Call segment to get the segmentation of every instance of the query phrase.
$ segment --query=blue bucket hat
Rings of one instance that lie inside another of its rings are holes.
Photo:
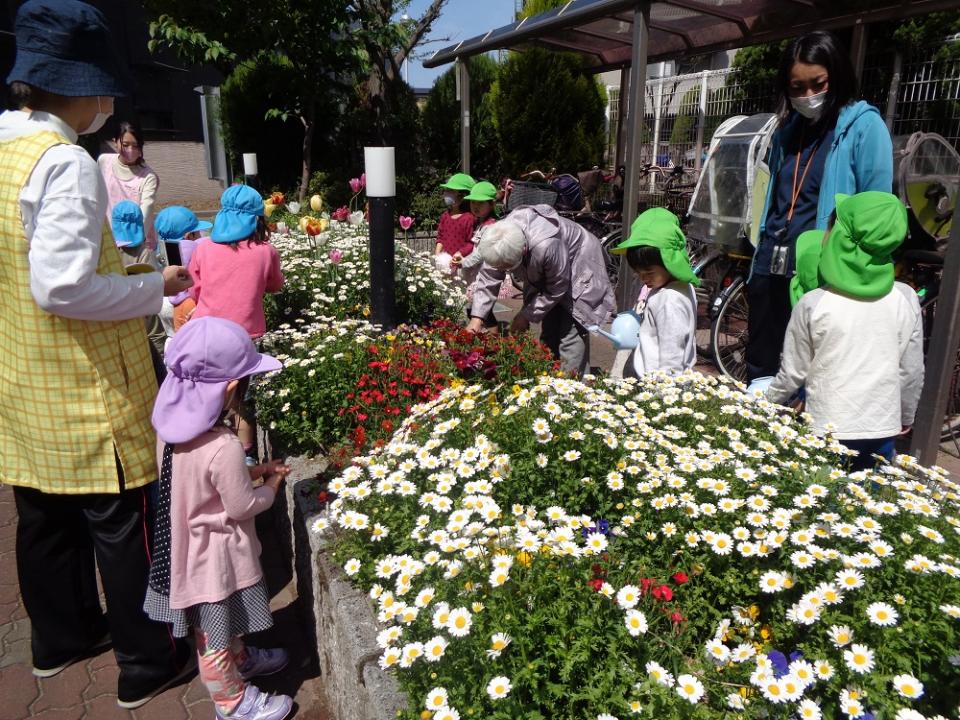
[[[123,200],[114,206],[111,216],[111,228],[117,246],[135,248],[144,243],[144,221],[142,211],[137,204],[129,200]]]
[[[6,79],[6,83],[21,82],[54,94],[72,97],[91,97],[95,96],[118,97],[126,96],[129,83],[126,71],[115,49],[115,40],[111,36],[105,19],[101,12],[89,4],[76,0],[29,0],[18,9],[15,21],[16,55],[14,66]]]
[[[264,217],[264,204],[260,194],[248,185],[234,185],[227,189],[221,197],[221,208],[214,221],[211,238],[216,243],[232,243],[251,237],[255,232],[257,225],[257,217]]]
[[[166,242],[177,243],[184,238],[187,233],[210,230],[213,226],[210,222],[198,220],[195,214],[187,208],[182,206],[170,206],[159,212],[155,218],[154,227],[159,237]]]

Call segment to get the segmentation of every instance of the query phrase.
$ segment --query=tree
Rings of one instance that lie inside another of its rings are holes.
[[[239,66],[259,63],[265,53],[274,55],[276,63],[290,62],[303,80],[295,85],[295,91],[276,98],[276,105],[268,109],[265,119],[297,119],[302,126],[300,200],[304,199],[311,172],[311,159],[318,106],[323,96],[332,90],[342,92],[350,88],[350,80],[360,67],[355,45],[348,40],[350,17],[346,5],[338,0],[273,0],[265,4],[248,0],[222,0],[207,3],[194,0],[145,0],[145,7],[154,19],[150,25],[150,50],[163,46],[170,47],[188,62],[208,62],[216,64],[227,76]]]
[[[582,59],[575,55],[532,48],[521,53],[511,53],[502,66],[491,94],[494,120],[506,168],[513,172],[536,164],[545,170],[552,166],[571,172],[600,163],[604,147],[605,99],[602,89],[591,75],[586,72]],[[565,0],[527,0],[521,17],[528,17],[565,4]]]
[[[372,139],[383,144],[397,145],[398,138],[390,122],[392,113],[400,107],[406,85],[401,78],[400,69],[415,47],[425,39],[447,0],[433,0],[420,18],[395,21],[393,17],[409,9],[410,0],[357,0],[349,5],[354,22],[351,27],[351,33],[365,57],[365,87],[360,94],[366,109],[371,115],[371,125],[374,135]]]
[[[442,174],[451,172],[458,167],[460,160],[461,105],[456,96],[456,68],[451,68],[435,81],[425,104],[422,123],[424,142],[428,159],[432,166]],[[500,169],[500,150],[493,119],[490,91],[497,78],[498,64],[488,56],[480,55],[469,59],[471,95],[472,169],[476,177],[495,177]]]

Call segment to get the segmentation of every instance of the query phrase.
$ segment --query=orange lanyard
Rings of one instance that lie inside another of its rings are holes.
[[[807,174],[814,160],[820,144],[820,139],[815,143],[812,149],[806,165],[802,174],[799,179],[799,187],[798,184],[798,175],[803,147],[802,146],[803,138],[801,134],[800,148],[798,152],[793,176],[792,195],[791,203],[787,215],[787,223],[790,223],[794,214],[795,207],[803,186]]]

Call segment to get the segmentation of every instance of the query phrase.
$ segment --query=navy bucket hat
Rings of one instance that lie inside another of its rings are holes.
[[[15,22],[16,58],[13,68],[6,79],[6,83],[20,82],[54,94],[71,97],[122,97],[127,95],[128,76],[114,48],[115,43],[109,32],[105,18],[99,10],[79,0],[29,0],[18,9]]]
[[[257,226],[257,216],[264,216],[264,204],[260,194],[248,185],[234,185],[227,189],[221,197],[221,209],[215,217],[213,228],[210,236],[213,241],[219,243],[232,243],[249,238],[255,233]]]

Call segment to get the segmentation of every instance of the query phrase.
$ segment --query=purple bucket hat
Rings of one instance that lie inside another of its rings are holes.
[[[275,357],[258,353],[246,330],[239,325],[223,318],[204,317],[192,320],[176,333],[165,353],[165,364],[169,372],[159,390],[152,416],[152,423],[160,439],[167,443],[181,443],[190,441],[214,427],[222,413],[225,389],[230,380],[238,380],[253,374],[279,370],[283,366]]]

